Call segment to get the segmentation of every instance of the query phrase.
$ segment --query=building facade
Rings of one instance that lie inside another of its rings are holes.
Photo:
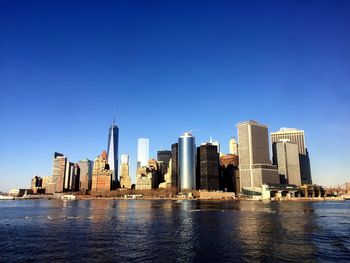
[[[115,188],[117,187],[119,181],[118,174],[118,155],[119,135],[119,129],[115,123],[115,119],[109,129],[108,141],[107,152],[107,161],[111,170],[113,174],[112,177],[112,187]]]
[[[112,182],[112,176],[113,172],[109,169],[109,166],[107,162],[107,154],[104,150],[99,157],[97,157],[94,161],[93,171],[92,178],[92,184],[91,191],[94,192],[106,192],[111,190]]]
[[[131,179],[129,173],[129,155],[125,154],[124,154],[122,155],[121,156],[121,165],[120,170],[121,168],[120,181],[120,187],[123,188],[131,189]]]
[[[157,151],[157,160],[160,165],[160,171],[163,177],[167,172],[168,168],[170,159],[171,159],[172,153],[170,150],[159,150],[161,151]]]
[[[245,121],[237,124],[238,134],[238,142],[239,146],[238,150],[239,154],[240,186],[240,188],[261,188],[262,184],[280,184],[277,167],[271,164],[269,157],[268,129],[266,125],[260,124],[255,121]]]
[[[235,192],[237,195],[240,191],[240,181],[238,165],[239,167],[239,159],[238,155],[228,154],[227,155],[221,156],[220,159],[220,189],[224,191],[231,192]]]
[[[179,145],[178,149],[179,173],[179,192],[183,191],[196,189],[196,150],[195,139],[191,133],[185,132],[178,140],[178,145]]]
[[[312,184],[311,170],[310,163],[309,154],[307,148],[306,148],[304,131],[293,128],[282,128],[276,132],[272,132],[270,135],[272,144],[273,160],[273,164],[277,165],[277,158],[276,145],[280,140],[287,139],[291,142],[296,143],[298,146],[299,158],[301,178],[301,184]]]
[[[207,143],[197,148],[197,180],[196,185],[197,189],[211,191],[215,190],[219,190],[219,154],[217,148],[217,146],[210,143]]]
[[[232,137],[229,142],[229,153],[234,155],[238,155],[238,145],[235,138],[233,137]]]
[[[54,155],[53,161],[52,178],[52,183],[55,184],[54,189],[55,187],[54,192],[60,193],[63,192],[64,188],[64,182],[66,167],[67,159],[63,154],[55,152]]]
[[[288,139],[283,139],[275,144],[276,147],[277,161],[276,165],[278,166],[279,175],[280,175],[281,184],[294,184],[300,187],[301,183],[301,179],[300,168],[299,158],[298,145],[289,141]]]
[[[149,157],[149,139],[147,138],[139,138],[138,140],[137,159],[137,167],[145,167],[148,165]]]
[[[172,164],[171,167],[171,188],[178,190],[179,175],[178,174],[179,169],[178,164],[179,163],[178,158],[178,143],[175,143],[171,145],[171,160]]]
[[[92,179],[93,163],[94,162],[86,158],[78,162],[78,164],[80,168],[80,179],[79,190],[84,193],[89,190],[91,189]]]

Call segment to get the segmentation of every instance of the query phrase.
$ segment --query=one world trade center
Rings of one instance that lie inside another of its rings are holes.
[[[118,126],[115,125],[115,116],[112,124],[109,129],[108,143],[107,152],[109,168],[113,171],[112,180],[112,187],[115,189],[118,185],[118,142],[119,130]]]

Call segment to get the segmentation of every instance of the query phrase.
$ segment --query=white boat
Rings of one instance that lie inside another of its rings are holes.
[[[350,200],[350,194],[346,194],[342,196],[344,199],[345,200]]]
[[[0,200],[14,200],[15,198],[11,196],[8,196],[0,195]]]
[[[64,195],[60,198],[63,200],[76,200],[76,196],[74,195]]]

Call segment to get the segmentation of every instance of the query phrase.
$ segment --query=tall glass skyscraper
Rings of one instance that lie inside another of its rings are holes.
[[[109,129],[108,143],[107,152],[107,158],[110,169],[111,170],[113,171],[112,180],[112,187],[115,188],[118,184],[118,147],[119,129],[115,124],[115,119],[114,119],[112,124]]]
[[[137,167],[144,167],[148,165],[149,157],[149,139],[147,138],[139,138],[138,140],[137,159]]]
[[[195,139],[191,133],[185,132],[178,140],[178,149],[179,159],[178,157],[179,165],[179,191],[196,189],[196,150]]]

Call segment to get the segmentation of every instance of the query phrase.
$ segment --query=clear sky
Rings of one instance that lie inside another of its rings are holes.
[[[135,177],[137,138],[147,136],[150,140],[150,156],[156,157],[157,149],[168,149],[184,131],[192,130],[198,144],[211,137],[220,141],[223,152],[228,152],[228,140],[237,134],[235,123],[252,119],[269,125],[269,131],[275,131],[281,127],[293,127],[305,130],[307,148],[310,153],[313,181],[323,185],[335,185],[350,181],[350,1],[271,1],[163,1],[57,1],[1,0],[0,8],[0,190],[30,186],[30,180],[36,172],[39,176],[51,175],[53,153],[57,151],[65,154],[69,160],[76,162],[85,157],[94,160],[107,145],[108,129],[113,119],[113,108],[117,111],[116,121],[120,131],[120,154],[130,154],[132,181]]]

